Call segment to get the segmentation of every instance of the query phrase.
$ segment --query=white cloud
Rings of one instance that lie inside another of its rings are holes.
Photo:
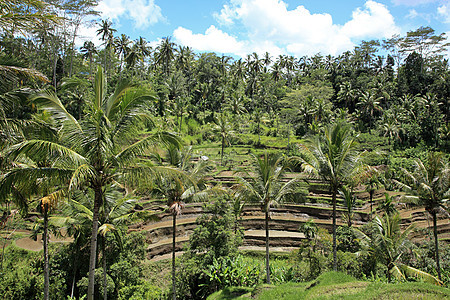
[[[98,4],[97,8],[103,19],[109,19],[117,21],[119,18],[124,17],[133,20],[137,28],[144,28],[154,24],[160,21],[164,21],[165,19],[161,12],[161,8],[153,2],[155,0],[103,0]]]
[[[365,4],[365,9],[357,8],[352,15],[352,19],[343,26],[342,31],[343,34],[349,37],[356,37],[360,38],[369,37],[389,37],[399,32],[399,30],[396,25],[393,17],[385,5],[372,1],[367,1]]]
[[[219,52],[224,52],[220,46],[216,46],[212,43],[217,43],[226,47],[227,51],[238,49],[235,53],[239,55],[244,51],[248,53],[254,52],[261,53],[268,51],[273,55],[282,54],[290,54],[298,56],[311,55],[320,52],[325,55],[330,54],[335,55],[347,50],[351,50],[360,39],[385,38],[400,32],[386,6],[371,0],[367,1],[363,7],[355,10],[350,21],[343,25],[334,24],[331,15],[326,13],[320,14],[314,14],[301,5],[289,10],[286,3],[281,0],[231,0],[228,4],[224,5],[221,11],[213,15],[220,24],[238,27],[245,37],[241,42],[234,36],[231,40],[229,35],[214,27],[210,27],[205,34],[194,34],[186,29],[177,29],[175,33],[185,37],[182,43],[193,47],[199,50],[206,50],[219,49]],[[213,34],[217,37],[221,34],[225,36],[224,40],[212,38]],[[177,41],[182,41],[177,37]]]
[[[438,11],[438,14],[444,18],[444,22],[446,23],[450,23],[450,4],[445,4],[437,8]]]
[[[396,5],[414,6],[415,6],[432,3],[439,1],[440,0],[392,0],[392,2]]]
[[[419,13],[414,9],[410,9],[408,15],[405,17],[409,19],[414,19],[418,17],[419,15]]]
[[[83,46],[84,42],[87,41],[92,41],[96,47],[99,47],[102,43],[102,42],[96,32],[97,28],[93,25],[89,26],[89,25],[82,24],[78,29],[77,33],[77,37],[75,41],[75,47],[79,48],[79,47]]]
[[[245,55],[245,46],[243,42],[239,42],[236,38],[216,28],[215,26],[211,25],[205,32],[205,34],[193,34],[192,31],[182,27],[178,27],[174,32],[173,35],[177,43],[184,45],[187,45],[197,50],[202,51],[208,51],[226,53],[234,53],[240,55]]]

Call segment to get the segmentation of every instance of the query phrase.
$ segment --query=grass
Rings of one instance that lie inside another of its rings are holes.
[[[249,288],[228,288],[210,295],[207,299],[211,300],[240,299],[246,299],[250,298],[262,300],[281,299],[377,299],[450,299],[450,290],[446,288],[419,282],[411,282],[395,284],[376,282],[360,281],[344,273],[338,272],[329,272],[319,276],[316,280],[305,283],[287,283],[276,286],[270,285],[261,285],[250,291]]]

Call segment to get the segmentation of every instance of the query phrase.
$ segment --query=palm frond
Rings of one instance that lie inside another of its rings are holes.
[[[409,266],[402,264],[398,264],[399,269],[404,272],[407,276],[412,277],[418,278],[426,282],[437,285],[444,285],[442,284],[444,283],[434,276],[428,273]]]
[[[28,140],[15,145],[10,148],[7,153],[7,157],[8,157],[14,160],[21,155],[28,157],[34,161],[37,162],[52,160],[64,160],[71,164],[75,166],[85,163],[86,159],[78,153],[69,148],[54,142],[43,140]]]
[[[46,110],[52,113],[57,120],[61,122],[66,124],[66,126],[70,125],[75,130],[82,132],[82,128],[78,122],[65,108],[57,96],[53,92],[47,91],[48,92],[43,92],[39,94],[32,96],[30,100],[38,105],[42,109]]]

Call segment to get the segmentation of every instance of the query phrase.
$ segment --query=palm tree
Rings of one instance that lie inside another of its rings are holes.
[[[343,197],[345,209],[344,216],[347,221],[347,226],[350,227],[352,226],[353,212],[354,207],[356,203],[356,198],[353,194],[352,190],[345,186],[342,186],[339,191],[339,194]]]
[[[393,201],[394,199],[387,193],[385,193],[385,197],[379,204],[379,209],[385,213],[385,214],[392,215],[398,212]]]
[[[170,168],[174,168],[178,171],[178,176],[166,177],[168,176],[159,176],[156,181],[156,188],[159,194],[164,195],[167,199],[167,206],[173,218],[172,229],[172,287],[173,299],[176,300],[176,268],[175,264],[176,244],[176,219],[181,213],[185,205],[185,201],[189,200],[204,201],[208,194],[219,194],[225,191],[219,188],[213,189],[207,189],[206,183],[204,177],[209,168],[208,163],[204,160],[200,160],[194,164],[192,160],[192,148],[188,147],[181,150],[171,144],[167,150],[167,154],[165,158]]]
[[[100,39],[104,42],[105,47],[104,60],[104,68],[106,73],[108,73],[108,67],[107,62],[109,61],[109,57],[111,53],[111,48],[113,47],[114,41],[114,32],[116,32],[116,29],[112,28],[112,22],[108,20],[102,20],[102,22],[100,28],[96,31],[97,35],[101,35]]]
[[[167,142],[178,143],[177,139],[169,133],[152,133],[136,141],[136,133],[144,122],[148,126],[152,126],[149,110],[145,103],[156,99],[152,95],[132,90],[130,84],[125,81],[120,82],[112,95],[108,96],[106,92],[106,78],[100,66],[94,81],[94,97],[87,102],[87,113],[80,123],[66,111],[60,100],[54,94],[44,93],[36,96],[32,99],[40,108],[53,113],[61,137],[56,143],[38,139],[25,141],[14,146],[10,153],[14,157],[24,154],[32,158],[50,159],[58,163],[58,167],[37,169],[30,175],[56,177],[66,181],[71,191],[80,187],[87,187],[93,191],[94,201],[90,249],[89,272],[88,299],[92,300],[94,295],[94,274],[96,262],[97,238],[99,214],[99,210],[105,198],[105,189],[113,182],[125,182],[137,177],[141,177],[156,170],[147,165],[138,163],[138,157],[147,149],[163,140]],[[2,187],[10,190],[16,178],[14,173],[3,179]]]
[[[130,50],[130,46],[131,41],[130,41],[128,36],[124,34],[120,34],[122,35],[114,40],[114,46],[118,55],[120,56],[120,61],[119,72],[122,70],[123,66],[123,62],[128,55],[128,54]]]
[[[223,167],[223,162],[224,150],[225,146],[229,145],[230,143],[230,137],[234,135],[234,131],[232,129],[231,125],[228,121],[226,115],[223,113],[217,115],[214,120],[216,125],[213,130],[221,137],[221,164]]]
[[[398,213],[393,215],[385,214],[383,218],[376,216],[373,223],[374,229],[374,234],[371,238],[355,228],[354,231],[362,241],[364,246],[379,260],[385,265],[387,269],[386,274],[389,282],[391,282],[392,275],[398,279],[406,279],[405,275],[418,277],[431,283],[438,284],[443,284],[440,280],[433,276],[427,273],[401,263],[399,260],[403,254],[408,250],[407,242],[408,236],[414,228],[413,223],[404,230],[401,230],[401,219]]]
[[[361,162],[361,155],[356,148],[356,143],[350,132],[350,127],[341,122],[337,123],[325,129],[325,133],[323,135],[307,140],[307,144],[301,145],[303,156],[299,160],[302,164],[304,171],[314,176],[318,176],[328,183],[332,193],[333,217],[333,268],[337,271],[336,234],[336,197],[339,189],[346,183],[353,182],[357,174],[363,172],[364,169]]]
[[[370,211],[370,219],[372,219],[373,207],[373,197],[375,192],[381,185],[381,184],[379,180],[379,176],[380,176],[377,170],[373,169],[373,172],[368,174],[368,177],[365,183],[366,187],[365,186],[365,191],[369,193]]]
[[[256,156],[252,154],[253,168],[253,173],[247,173],[247,178],[237,176],[238,186],[236,188],[242,197],[251,201],[256,201],[260,203],[265,214],[266,252],[266,280],[269,285],[270,283],[269,246],[269,223],[270,207],[283,201],[288,196],[298,192],[299,180],[295,178],[283,183],[284,176],[288,168],[288,160],[284,157],[278,154],[272,153],[270,154],[266,152],[262,158]]]
[[[360,103],[357,103],[357,106],[360,107],[360,113],[368,119],[369,125],[368,123],[369,133],[370,131],[372,126],[373,118],[374,120],[374,115],[376,111],[381,111],[382,109],[380,105],[380,101],[384,98],[382,97],[376,97],[376,93],[372,90],[368,90],[370,91],[365,91],[361,92],[361,94],[359,98]]]
[[[171,38],[169,37],[164,37],[159,46],[156,49],[155,63],[162,66],[163,74],[164,72],[167,77],[169,75],[170,71],[170,64],[171,62],[174,58],[175,47],[175,43],[171,42]]]
[[[97,55],[97,51],[95,46],[93,42],[89,41],[85,41],[83,46],[81,48],[81,53],[83,53],[83,55],[82,57],[89,60],[89,70],[90,68],[89,76],[92,76],[92,70],[93,58],[96,53]]]
[[[402,188],[406,190],[407,194],[404,198],[418,205],[423,206],[428,213],[433,217],[433,228],[435,244],[435,255],[438,277],[441,281],[441,274],[439,256],[439,251],[437,225],[437,213],[446,209],[444,205],[450,198],[450,168],[442,153],[438,153],[430,152],[425,163],[418,159],[414,161],[415,168],[413,172],[410,172],[405,169],[402,170],[405,177],[403,181],[396,181]]]

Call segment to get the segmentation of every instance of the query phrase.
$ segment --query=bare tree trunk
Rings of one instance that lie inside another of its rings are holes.
[[[44,218],[44,227],[43,238],[44,258],[44,300],[48,300],[49,298],[49,267],[48,246],[48,204],[44,204],[44,212],[43,210]]]
[[[265,222],[266,240],[266,280],[267,284],[270,284],[270,274],[269,255],[269,209],[267,206],[265,214]]]
[[[71,54],[69,70],[69,77],[72,77],[73,61],[74,54],[75,50],[75,41],[78,28],[80,24],[80,21],[77,20],[74,31],[73,36],[72,42],[71,45]]]
[[[96,187],[95,190],[94,206],[92,222],[93,222],[92,227],[91,239],[90,248],[89,273],[88,282],[88,300],[94,300],[95,273],[96,262],[97,242],[98,229],[99,207],[102,201],[102,191],[101,187]]]
[[[440,263],[439,256],[438,241],[437,222],[437,218],[436,211],[434,211],[432,212],[433,220],[433,228],[435,244],[435,257],[437,269],[438,276],[439,280],[442,280],[441,277]]]
[[[176,213],[173,213],[173,223],[172,242],[172,286],[173,300],[176,300],[176,279],[175,275],[176,271],[175,262],[175,254],[176,248],[175,250],[176,238]]]
[[[103,262],[103,296],[104,300],[107,300],[107,284],[106,267],[106,258],[105,251],[106,249],[105,244],[105,240],[106,236],[103,236],[102,241]]]
[[[333,232],[333,270],[336,271],[337,271],[337,256],[336,237],[336,188],[333,187],[332,201],[333,205],[333,211],[332,220],[333,224],[332,228]]]

